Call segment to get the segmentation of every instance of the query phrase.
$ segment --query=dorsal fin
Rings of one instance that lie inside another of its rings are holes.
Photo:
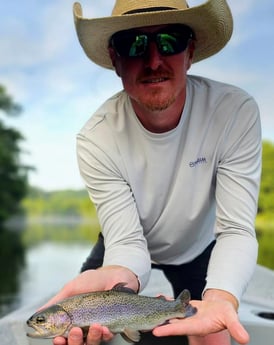
[[[163,295],[159,295],[155,298],[167,301],[167,298]]]
[[[124,282],[120,282],[113,286],[111,290],[123,292],[126,292],[135,294],[135,291],[132,289],[128,287],[124,287],[128,284]]]

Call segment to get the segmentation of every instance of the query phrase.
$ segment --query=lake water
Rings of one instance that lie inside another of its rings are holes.
[[[84,241],[80,230],[79,226],[63,226],[51,224],[51,227],[45,225],[38,227],[32,227],[20,233],[9,231],[1,234],[0,239],[1,244],[0,251],[0,259],[1,263],[0,270],[0,318],[12,311],[17,309],[49,298],[62,288],[64,284],[75,277],[80,271],[82,264],[93,246],[92,242],[88,240]],[[153,274],[153,280],[146,290],[146,294],[153,295],[164,293],[171,295],[171,290],[168,283],[163,284],[163,276],[159,271]],[[159,280],[162,284],[162,290],[159,289]],[[26,242],[32,245],[26,245]]]
[[[28,304],[36,300],[40,300],[46,296],[50,296],[60,289],[63,285],[78,274],[82,263],[90,250],[90,245],[70,244],[58,244],[46,242],[28,250],[26,254],[26,263],[25,268],[21,273],[21,285],[18,294],[19,303],[22,305]]]
[[[44,299],[48,296],[52,295],[57,291],[69,280],[76,276],[79,271],[82,262],[90,249],[89,245],[58,244],[50,242],[45,242],[30,248],[25,251],[24,262],[20,271],[15,272],[18,276],[16,287],[14,290],[14,283],[11,283],[11,292],[3,291],[0,297],[0,317],[19,307]]]

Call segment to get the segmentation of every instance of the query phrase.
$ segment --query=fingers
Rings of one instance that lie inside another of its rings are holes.
[[[75,327],[73,328],[72,328],[69,334],[68,341],[68,345],[83,345],[84,343],[83,337],[83,333],[81,329],[82,328]]]
[[[106,341],[105,342],[109,341],[113,338],[113,334],[108,330],[109,329],[98,324],[93,324],[89,329],[89,333],[88,331],[87,337],[84,342],[83,333],[81,329],[82,328],[76,327],[72,328],[70,332],[69,331],[68,339],[66,339],[62,337],[57,337],[53,340],[53,344],[56,345],[97,345],[101,344],[102,341]]]
[[[61,337],[56,337],[55,339],[54,337],[53,344],[56,345],[65,345],[67,344],[67,340],[65,338]]]
[[[67,339],[63,337],[58,337],[54,338],[53,343],[55,345],[82,345],[84,344],[83,337],[83,333],[80,327],[75,327],[73,328],[72,328]]]
[[[153,334],[156,336],[160,336],[181,335],[201,335],[197,333],[199,332],[200,334],[201,330],[198,325],[194,322],[189,322],[189,320],[185,319],[186,320],[181,320],[173,319],[175,320],[170,320],[169,324],[157,327],[153,330]]]
[[[225,329],[227,329],[231,336],[240,344],[247,344],[249,341],[249,336],[247,332],[240,322],[237,314],[233,307],[227,307],[230,305],[223,305],[223,309],[221,311],[219,307],[211,303],[209,304],[203,302],[199,302],[198,314],[186,319],[171,319],[169,324],[157,327],[152,331],[155,336],[185,335],[201,336],[205,336],[209,334],[217,333]],[[197,302],[193,301],[193,305]]]
[[[245,344],[249,342],[249,335],[241,323],[239,319],[239,317],[235,310],[232,307],[230,310],[226,308],[226,312],[224,318],[224,325],[227,329],[232,337],[240,344]]]
[[[67,339],[63,337],[58,337],[54,338],[53,343],[55,345],[84,345],[83,334],[82,330],[78,327],[73,327],[75,328],[72,328]]]
[[[103,341],[108,341],[112,339],[113,337],[112,333],[105,327],[101,326],[98,324],[94,324],[89,328],[89,332],[88,332],[86,344],[89,345],[98,345]],[[73,345],[77,345],[75,344],[70,344]]]
[[[93,326],[89,328],[89,331],[87,337],[87,345],[99,345],[101,341],[103,334],[101,327],[98,325],[93,325]]]
[[[240,344],[246,344],[249,342],[249,338],[250,338],[248,333],[239,321],[234,321],[227,326],[227,328],[232,337]]]

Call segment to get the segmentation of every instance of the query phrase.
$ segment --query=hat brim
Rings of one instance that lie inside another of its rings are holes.
[[[95,63],[105,68],[113,69],[112,63],[109,54],[108,49],[110,37],[116,32],[133,28],[157,25],[181,23],[190,26],[195,33],[195,50],[193,62],[197,62],[213,55],[220,51],[227,43],[232,35],[233,27],[233,19],[229,8],[225,0],[210,0],[203,4],[183,10],[171,10],[157,11],[117,16],[90,19],[84,18],[83,19],[81,5],[75,2],[73,10],[76,30],[80,43],[88,57]]]

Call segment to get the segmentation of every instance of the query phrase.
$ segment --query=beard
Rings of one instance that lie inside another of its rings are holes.
[[[169,88],[166,87],[166,85],[161,86],[161,83],[154,87],[153,86],[153,81],[157,81],[156,80],[164,82],[173,79],[173,74],[163,70],[161,68],[156,71],[153,71],[149,68],[144,71],[144,72],[140,77],[139,75],[138,81],[144,85],[147,84],[152,83],[151,86],[146,93],[143,93],[137,97],[136,101],[147,110],[154,112],[166,110],[175,100],[176,98]]]
[[[171,105],[175,102],[175,95],[170,94],[164,95],[163,94],[161,90],[154,90],[154,91],[147,94],[138,98],[136,101],[143,107],[147,110],[151,112],[157,112],[166,110]]]

